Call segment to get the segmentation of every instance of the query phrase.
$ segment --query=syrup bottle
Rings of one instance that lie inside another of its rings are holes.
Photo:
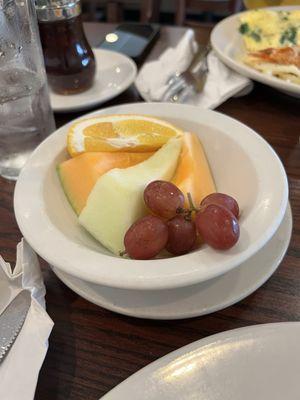
[[[95,74],[95,61],[93,53],[84,33],[81,16],[81,8],[79,0],[36,0],[36,7],[39,24],[40,35],[48,81],[52,91],[61,94],[72,94],[81,92],[86,90],[92,86]]]

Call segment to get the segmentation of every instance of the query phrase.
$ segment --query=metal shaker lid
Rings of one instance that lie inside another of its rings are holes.
[[[79,15],[81,13],[81,9],[80,0],[35,0],[35,6],[37,14],[38,20],[41,22],[46,22],[64,20],[72,18]]]

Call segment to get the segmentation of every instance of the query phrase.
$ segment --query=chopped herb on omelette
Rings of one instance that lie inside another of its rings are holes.
[[[300,44],[300,10],[290,11],[275,11],[260,9],[257,10],[249,11],[242,14],[240,18],[240,25],[239,30],[242,35],[247,51],[256,51],[263,50],[270,47],[275,48],[295,45]]]

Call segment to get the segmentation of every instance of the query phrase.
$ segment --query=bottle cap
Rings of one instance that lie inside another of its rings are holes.
[[[80,0],[35,0],[35,6],[39,22],[44,22],[64,20],[72,18],[79,15],[81,13],[81,9]]]

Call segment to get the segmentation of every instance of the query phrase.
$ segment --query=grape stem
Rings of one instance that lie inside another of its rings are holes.
[[[190,191],[189,193],[188,191],[187,196],[190,208],[191,211],[195,211],[196,212],[200,210],[195,207]]]

